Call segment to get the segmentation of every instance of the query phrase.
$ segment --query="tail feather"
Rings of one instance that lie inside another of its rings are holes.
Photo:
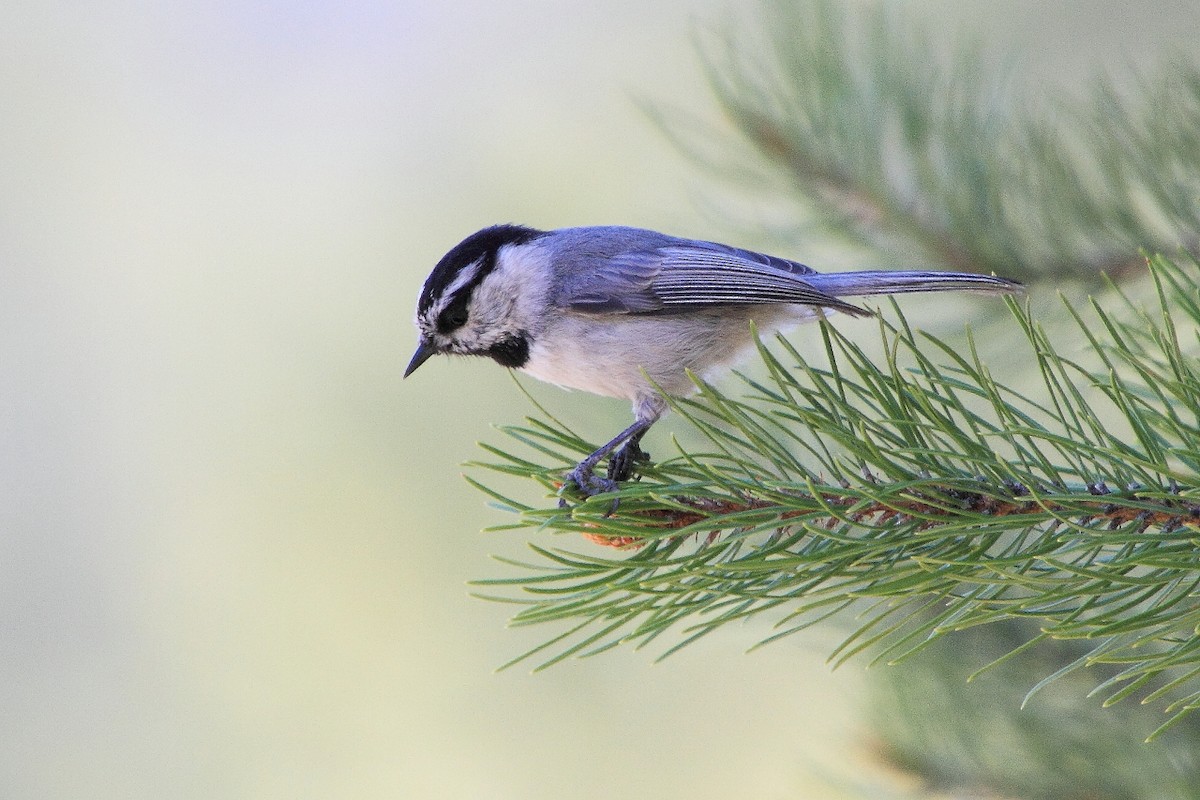
[[[858,272],[811,274],[803,276],[804,280],[818,290],[834,296],[860,296],[865,295],[947,291],[963,291],[993,294],[1020,293],[1025,287],[1018,282],[998,277],[968,273],[922,271],[860,271]]]

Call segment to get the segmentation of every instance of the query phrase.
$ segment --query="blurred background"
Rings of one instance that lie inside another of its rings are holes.
[[[653,653],[619,650],[538,673],[493,670],[550,633],[504,628],[510,608],[469,597],[468,580],[505,574],[489,554],[520,556],[530,535],[478,532],[503,520],[459,475],[494,423],[519,422],[532,409],[504,371],[482,362],[438,360],[404,383],[399,378],[415,341],[411,313],[422,281],[439,256],[468,233],[498,221],[535,225],[630,224],[755,247],[764,241],[718,218],[722,187],[674,150],[637,104],[663,102],[715,119],[691,36],[754,17],[755,5],[713,0],[688,2],[236,3],[6,2],[0,10],[0,735],[0,796],[7,798],[133,797],[768,798],[856,796],[863,783],[886,795],[911,788],[872,757],[862,662],[832,672],[823,660],[839,638],[825,629],[744,655],[766,632],[752,625],[708,638],[657,665]],[[922,2],[905,3],[949,39],[964,33],[1013,58],[1020,72],[1069,95],[1096,73],[1129,74],[1172,48],[1197,49],[1196,2]],[[552,410],[598,440],[626,423],[623,403],[530,386]],[[855,266],[854,251],[819,241],[797,256],[827,270]]]

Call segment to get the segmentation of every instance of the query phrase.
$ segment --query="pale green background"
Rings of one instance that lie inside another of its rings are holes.
[[[510,220],[541,226],[622,222],[757,244],[699,209],[722,196],[647,123],[631,98],[658,99],[710,113],[688,35],[748,9],[729,2],[295,3],[7,2],[0,9],[0,798],[418,798],[829,797],[843,780],[889,781],[868,764],[869,741],[856,717],[861,661],[832,675],[822,660],[837,638],[833,629],[742,655],[767,629],[757,624],[721,633],[656,666],[651,652],[618,651],[537,674],[492,669],[551,632],[504,629],[509,608],[469,598],[466,580],[508,573],[488,553],[522,554],[525,541],[587,546],[532,533],[480,535],[479,528],[502,520],[458,475],[493,423],[516,422],[531,409],[504,371],[482,362],[433,362],[404,384],[399,376],[414,343],[410,310],[425,274],[447,248],[481,225]],[[913,6],[951,28],[961,21],[991,45],[1024,44],[1020,65],[1067,87],[1088,68],[1124,69],[1160,52],[1161,43],[1194,44],[1199,20],[1195,2],[926,3]],[[604,438],[626,422],[622,404],[547,389],[538,395],[590,437]],[[815,243],[826,268],[851,267],[851,260]],[[667,448],[670,423],[650,439],[651,450]]]

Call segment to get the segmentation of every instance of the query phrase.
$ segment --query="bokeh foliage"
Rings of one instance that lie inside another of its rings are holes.
[[[886,252],[921,252],[926,263],[1032,280],[1042,277],[1095,277],[1102,270],[1114,275],[1138,267],[1137,251],[1200,246],[1200,68],[1181,57],[1170,59],[1153,74],[1140,76],[1135,91],[1120,93],[1110,79],[1097,79],[1083,98],[1021,83],[1015,66],[1003,67],[978,44],[961,44],[945,59],[919,20],[907,19],[895,4],[768,0],[762,4],[761,25],[750,31],[731,26],[699,38],[704,68],[725,124],[711,124],[691,110],[660,103],[647,106],[664,132],[704,167],[756,192],[790,199],[812,236],[823,232]]]

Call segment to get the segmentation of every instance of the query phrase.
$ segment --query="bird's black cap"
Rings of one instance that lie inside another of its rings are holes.
[[[418,314],[424,314],[461,271],[482,258],[483,263],[471,282],[463,286],[458,292],[468,297],[474,289],[495,267],[495,254],[502,246],[525,243],[540,236],[545,232],[523,226],[510,224],[503,224],[489,227],[473,233],[445,254],[427,278],[418,302]]]

